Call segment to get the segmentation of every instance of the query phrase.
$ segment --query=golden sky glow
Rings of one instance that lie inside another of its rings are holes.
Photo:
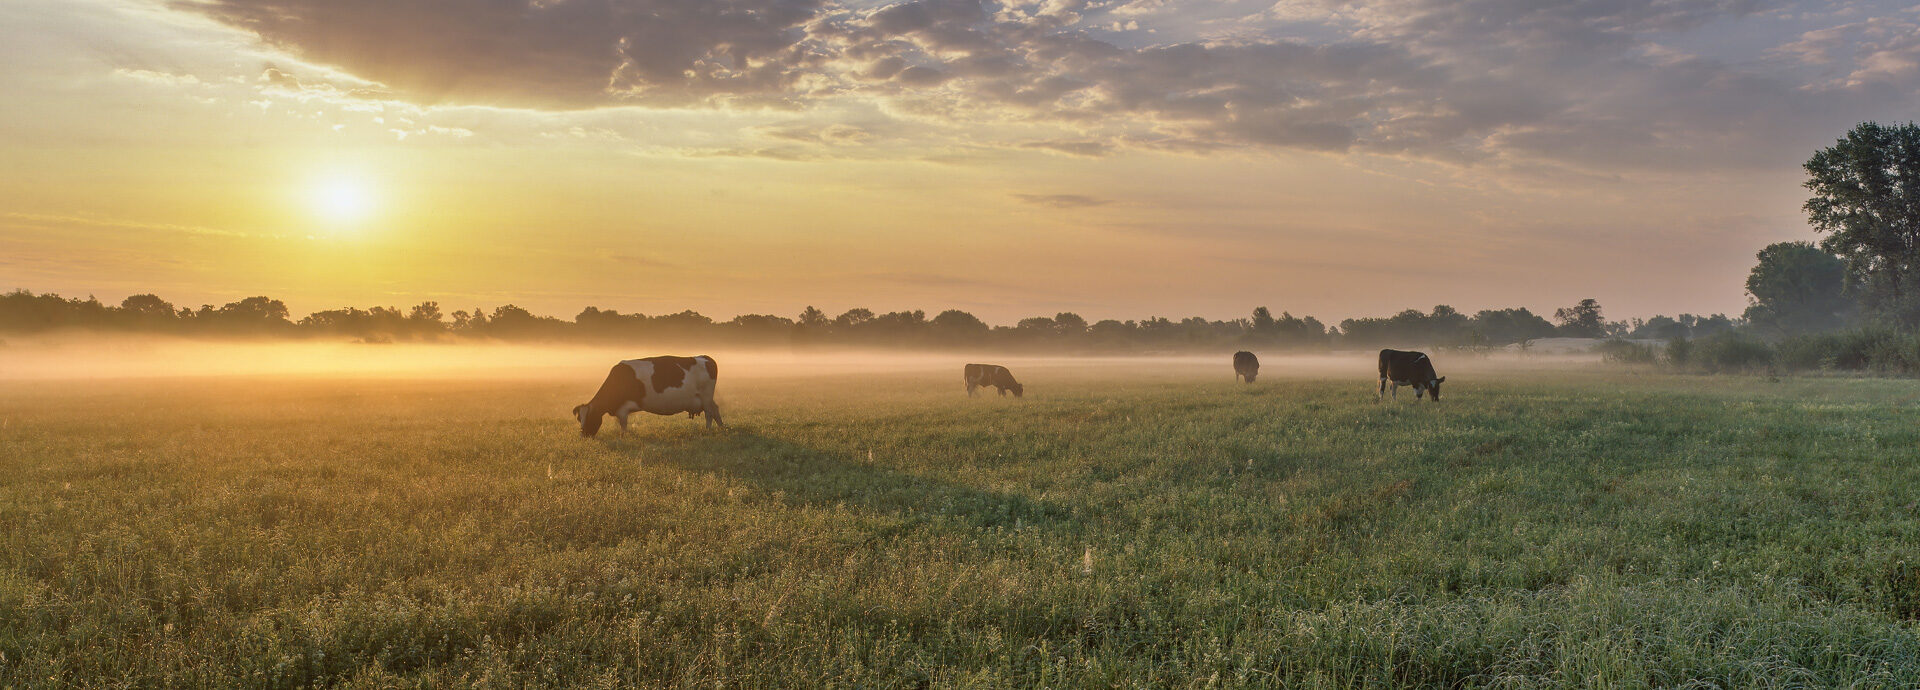
[[[1798,164],[1859,120],[1910,118],[1920,87],[1920,14],[1898,3],[1751,7],[1740,3],[1611,1],[1514,11],[1504,3],[1398,0],[1364,3],[1008,2],[835,3],[812,0],[546,2],[488,18],[447,1],[16,0],[0,6],[0,287],[114,299],[149,290],[187,306],[267,293],[296,311],[440,300],[449,310],[511,303],[567,318],[585,305],[651,313],[693,308],[714,316],[821,309],[968,309],[993,322],[1070,310],[1091,318],[1240,317],[1257,304],[1329,320],[1431,306],[1552,308],[1595,296],[1613,317],[1739,311],[1754,251],[1771,242],[1806,238]]]

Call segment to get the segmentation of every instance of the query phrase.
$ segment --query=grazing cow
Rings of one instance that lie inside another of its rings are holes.
[[[1432,400],[1437,402],[1440,396],[1440,384],[1445,381],[1445,377],[1438,377],[1430,359],[1425,353],[1384,349],[1379,354],[1380,393],[1377,400],[1385,395],[1389,381],[1393,386],[1393,392],[1396,399],[1398,386],[1412,386],[1416,392],[1416,400],[1424,394],[1430,394]]]
[[[1257,376],[1259,368],[1259,361],[1253,353],[1245,351],[1238,351],[1233,356],[1233,366],[1237,378],[1243,379],[1245,383],[1251,384]]]
[[[623,361],[615,365],[591,401],[574,408],[573,413],[580,424],[582,436],[593,437],[601,427],[604,415],[613,414],[623,431],[627,429],[627,416],[634,412],[641,411],[662,415],[670,415],[685,412],[691,419],[704,413],[709,429],[716,424],[725,427],[714,397],[717,368],[713,358],[703,355],[694,357],[660,356]]]
[[[964,376],[967,392],[970,398],[977,395],[976,388],[992,386],[997,388],[999,395],[1003,396],[1011,390],[1016,398],[1023,397],[1023,386],[1015,380],[1008,369],[1002,366],[989,364],[966,364],[964,370]]]

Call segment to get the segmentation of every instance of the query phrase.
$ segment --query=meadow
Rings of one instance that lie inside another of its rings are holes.
[[[562,376],[264,375],[0,382],[0,687],[524,687],[714,686],[957,687],[1920,687],[1920,381],[1667,375],[1585,363],[1552,366],[1442,361],[1444,401],[1375,403],[1370,357],[1268,367],[1255,385],[1235,383],[1224,355],[1216,362],[1011,363],[1027,398],[964,398],[957,361],[861,374],[842,366],[722,367],[718,391],[732,429],[713,432],[684,417],[636,416],[634,429],[583,440],[566,411],[592,394],[612,357]]]

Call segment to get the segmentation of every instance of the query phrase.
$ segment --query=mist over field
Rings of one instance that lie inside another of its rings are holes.
[[[958,381],[963,363],[980,362],[1004,364],[1024,375],[1108,370],[1110,375],[1148,378],[1210,376],[1232,379],[1230,350],[1217,355],[1171,354],[1132,356],[1094,355],[1011,355],[1003,352],[952,350],[904,350],[899,348],[801,347],[712,349],[609,345],[543,345],[516,343],[386,343],[185,339],[85,332],[9,338],[0,344],[0,380],[127,379],[228,376],[277,377],[540,379],[595,385],[617,361],[660,354],[711,355],[721,364],[721,395],[728,393],[730,383],[756,378],[833,377],[855,379],[876,374],[946,372]],[[1376,379],[1376,352],[1362,350],[1319,353],[1259,352],[1263,376],[1351,378],[1362,384]],[[1602,363],[1598,354],[1434,353],[1442,371],[1487,372],[1590,367]]]

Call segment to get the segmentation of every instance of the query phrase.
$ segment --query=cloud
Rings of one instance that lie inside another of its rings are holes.
[[[27,226],[49,229],[59,228],[68,231],[83,229],[147,232],[160,232],[194,236],[233,237],[233,238],[250,237],[249,233],[237,231],[199,226],[177,224],[141,222],[81,215],[63,215],[8,212],[0,214],[0,218],[11,220]]]
[[[801,88],[796,77],[818,57],[807,46],[803,26],[820,12],[822,0],[564,0],[505,0],[477,3],[464,0],[420,0],[398,3],[387,0],[175,0],[173,8],[199,13],[254,33],[264,42],[314,62],[329,65],[386,86],[420,103],[458,103],[555,108],[584,108],[620,102],[682,104],[722,95],[784,97]]]
[[[1043,150],[1075,156],[1088,157],[1100,157],[1108,154],[1113,147],[1105,142],[1089,140],[1080,141],[1033,141],[1020,144],[1021,148]]]
[[[1757,62],[1694,54],[1662,44],[1717,25],[1763,21],[1761,0],[1599,0],[1547,3],[1506,0],[1308,0],[1261,7],[1192,1],[912,0],[877,7],[826,0],[416,0],[176,0],[174,6],[252,32],[271,47],[369,82],[349,87],[422,104],[510,105],[545,110],[592,110],[611,106],[748,108],[790,110],[800,122],[751,130],[758,135],[812,148],[867,143],[875,122],[833,131],[820,118],[856,101],[923,138],[1093,157],[1133,148],[1200,154],[1237,149],[1364,153],[1522,170],[1556,167],[1600,169],[1772,164],[1858,115],[1913,105],[1920,74],[1920,35],[1911,17],[1873,17],[1806,31]],[[788,159],[827,157],[789,148],[722,145],[716,151]],[[1770,59],[1829,73],[1813,82],[1766,62]],[[280,88],[316,89],[270,67],[266,79]],[[1836,21],[1826,13],[1788,13],[1803,22]],[[1161,30],[1183,38],[1154,44],[1144,33]]]
[[[1077,194],[1037,194],[1015,193],[1014,197],[1026,203],[1037,205],[1063,209],[1092,207],[1110,204],[1113,200]]]

